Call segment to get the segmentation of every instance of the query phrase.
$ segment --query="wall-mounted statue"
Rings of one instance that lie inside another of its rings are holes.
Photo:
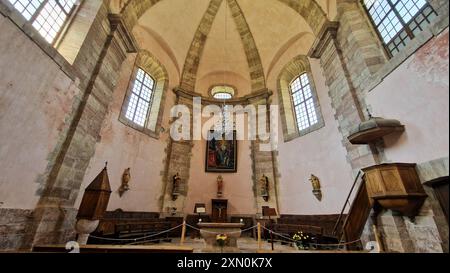
[[[269,178],[267,176],[263,175],[260,180],[261,192],[261,196],[267,203],[270,197],[269,192],[270,192],[269,183]]]
[[[123,194],[130,189],[129,186],[129,182],[131,178],[130,168],[126,168],[122,176],[122,181],[121,185],[119,189],[119,195],[121,198]]]
[[[320,201],[322,200],[322,194],[320,181],[318,177],[312,174],[310,179],[309,180],[311,181],[313,189],[313,191],[312,191],[315,197]]]
[[[223,197],[223,191],[224,183],[223,178],[220,174],[217,179],[217,197],[219,198]]]
[[[181,178],[179,174],[180,173],[178,173],[174,175],[172,179],[172,198],[174,202],[177,199],[180,194],[180,190]]]

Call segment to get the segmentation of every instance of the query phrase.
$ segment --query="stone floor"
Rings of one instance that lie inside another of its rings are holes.
[[[270,243],[266,241],[263,241],[261,250],[258,251],[258,241],[252,238],[245,237],[243,238],[239,238],[237,242],[238,246],[238,250],[230,249],[224,249],[223,253],[234,253],[238,252],[243,253],[272,252]],[[197,239],[186,238],[184,245],[188,247],[192,247],[194,249],[194,253],[202,253],[221,252],[221,249],[213,249],[215,250],[208,249],[204,239],[196,238]],[[296,253],[300,252],[292,245],[283,245],[280,243],[274,243],[274,253]],[[160,243],[161,246],[168,245],[179,245],[181,239],[173,239],[171,243]]]

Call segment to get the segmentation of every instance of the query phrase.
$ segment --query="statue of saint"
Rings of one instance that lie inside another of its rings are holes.
[[[177,173],[177,174],[173,176],[173,186],[172,193],[178,194],[179,193],[179,189],[181,181],[181,176],[180,178],[179,173]]]
[[[269,180],[267,176],[263,175],[260,180],[261,188],[261,196],[267,201],[268,201],[269,193]]]
[[[126,168],[122,176],[122,183],[120,188],[119,189],[119,195],[122,196],[125,192],[129,190],[129,182],[131,178],[130,169],[131,168]]]
[[[219,198],[223,196],[223,182],[224,184],[223,178],[220,174],[217,179],[217,195]]]
[[[322,200],[322,196],[321,185],[320,181],[318,177],[312,174],[310,180],[312,184],[313,189],[313,193],[318,200],[320,201]]]

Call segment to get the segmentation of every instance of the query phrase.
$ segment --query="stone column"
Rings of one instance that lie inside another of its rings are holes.
[[[329,90],[329,95],[332,101],[332,107],[336,110],[335,117],[339,125],[339,130],[342,136],[342,143],[347,151],[347,160],[356,174],[361,168],[376,164],[378,160],[376,155],[372,153],[371,149],[366,146],[356,146],[351,144],[347,138],[352,127],[357,125],[366,119],[355,87],[349,73],[349,69],[337,38],[339,25],[337,22],[330,22],[324,26],[309,55],[314,58],[320,58],[321,63]]]
[[[165,165],[165,170],[163,176],[163,194],[161,197],[161,203],[160,208],[162,215],[171,216],[171,213],[175,213],[178,215],[184,215],[183,213],[188,190],[188,184],[190,173],[190,167],[192,154],[193,142],[192,140],[187,140],[175,141],[169,136],[169,142],[166,151],[167,155]],[[192,113],[193,108],[192,104],[193,94],[180,89],[173,90],[176,94],[176,105],[184,105],[188,107]],[[181,183],[179,187],[179,195],[174,201],[172,197],[172,177],[177,174],[178,173],[181,179]],[[191,117],[191,136],[192,138],[192,115]]]
[[[41,197],[33,215],[34,244],[64,243],[74,238],[75,219],[77,210],[74,206],[77,197],[89,162],[95,151],[96,144],[100,139],[100,131],[109,107],[122,64],[128,53],[136,52],[136,46],[130,32],[125,26],[120,16],[108,14],[108,7],[104,3],[99,11],[82,48],[74,63],[74,68],[79,72],[80,86],[84,92],[71,122],[70,127],[61,140],[60,144],[55,149],[54,156],[50,161],[49,172],[46,179],[42,181],[42,186],[40,191]]]
[[[253,171],[253,185],[255,200],[258,215],[262,215],[262,206],[268,206],[277,210],[279,214],[278,191],[278,177],[276,161],[276,151],[262,151],[260,148],[260,144],[266,144],[270,141],[262,141],[257,134],[256,139],[251,142],[251,151]],[[257,115],[258,111],[258,106],[262,106],[267,109],[266,124],[267,132],[270,132],[270,102],[269,98],[272,94],[269,90],[265,89],[257,95],[249,98],[249,104],[255,106]],[[261,195],[261,185],[260,180],[264,175],[267,176],[269,180],[269,198],[266,202]],[[256,116],[252,118],[256,121]],[[261,117],[257,116],[258,120]]]

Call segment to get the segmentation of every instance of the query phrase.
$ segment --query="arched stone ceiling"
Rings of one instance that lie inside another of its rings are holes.
[[[165,41],[161,42],[170,46],[177,63],[177,66],[181,68],[184,66],[188,50],[198,26],[208,6],[209,1],[201,0],[162,0],[146,12],[145,15],[140,18],[139,24],[151,30]]]
[[[268,0],[239,0],[241,7],[250,26],[259,52],[261,56],[262,62],[266,76],[273,65],[284,51],[278,52],[281,50],[288,50],[283,46],[288,43],[293,39],[298,38],[299,34],[304,33],[312,33],[311,29],[304,19],[294,10],[288,6],[278,1]]]
[[[145,26],[137,25],[133,30],[133,34],[137,42],[140,46],[140,50],[146,50],[159,57],[159,61],[163,64],[170,73],[172,75],[171,80],[173,82],[178,82],[181,74],[181,70],[177,60],[171,46],[167,43],[165,39],[157,33],[151,29]],[[173,76],[176,75],[176,77]]]
[[[196,92],[204,94],[208,94],[209,89],[214,81],[218,84],[228,84],[240,89],[239,95],[248,94],[251,90],[251,82],[247,59],[241,38],[227,3],[224,1],[221,5],[214,21],[212,25],[211,30],[205,43],[203,54],[200,60],[196,81]],[[238,75],[241,77],[236,77]]]
[[[277,74],[280,66],[279,61],[285,61],[287,51],[290,55],[295,54],[295,46],[309,47],[325,22],[335,16],[335,0],[127,0],[112,0],[111,10],[121,9],[126,24],[132,29],[138,23],[165,51],[164,56],[156,56],[163,58],[169,57],[181,75],[180,86],[187,91],[194,91],[206,95],[210,86],[214,84],[228,84],[238,87],[240,96],[253,91],[258,91],[266,86],[266,79],[271,73]],[[296,51],[307,52],[310,48],[301,48]]]

